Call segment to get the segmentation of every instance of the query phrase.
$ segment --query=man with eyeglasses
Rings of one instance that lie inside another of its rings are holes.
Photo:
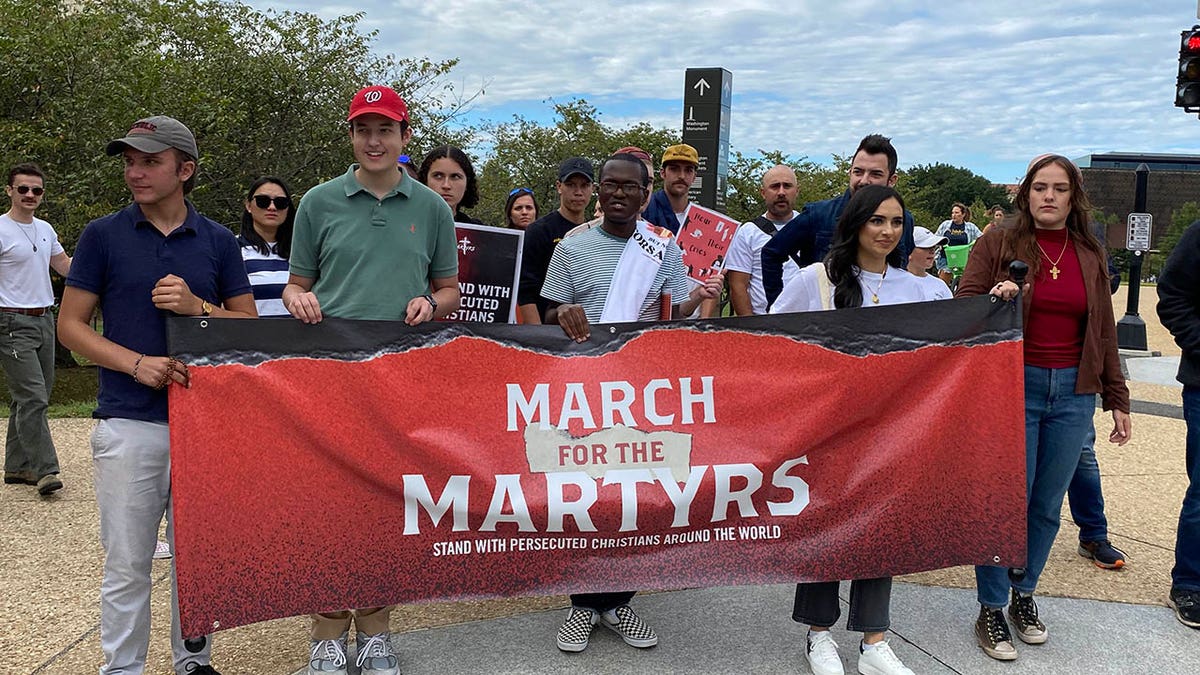
[[[592,163],[583,157],[570,157],[559,165],[556,189],[560,198],[560,205],[558,209],[533,222],[525,231],[518,298],[518,310],[522,324],[542,324],[547,307],[546,301],[539,295],[551,256],[557,245],[569,231],[584,223],[586,219],[585,212],[593,193],[594,171]]]
[[[841,196],[830,199],[806,204],[799,214],[763,247],[761,255],[763,274],[763,286],[769,308],[783,289],[783,265],[794,258],[801,267],[823,260],[829,250],[837,221],[855,191],[864,185],[885,185],[893,188],[897,180],[897,153],[889,138],[875,133],[863,138],[852,157],[848,175],[848,188]],[[913,246],[913,215],[905,209],[903,235],[897,248],[905,265]]]
[[[547,323],[558,323],[569,338],[582,343],[589,338],[591,324],[660,320],[668,311],[674,319],[693,313],[702,300],[718,297],[724,282],[723,274],[716,274],[690,292],[681,253],[670,232],[641,220],[639,216],[646,192],[650,189],[649,171],[637,155],[625,153],[613,155],[602,165],[598,195],[604,215],[602,224],[564,240],[554,249],[540,294],[548,301]],[[630,647],[647,648],[657,644],[657,635],[628,605],[636,592],[572,594],[569,614],[557,633],[557,645],[561,651],[578,652],[587,648],[593,628],[599,623],[615,631]]]
[[[65,252],[51,224],[33,215],[44,195],[44,175],[37,165],[23,162],[10,169],[5,190],[12,204],[9,211],[0,216],[0,364],[5,374],[11,399],[5,453],[4,484],[35,485],[40,495],[48,495],[63,487],[57,455],[47,422],[47,410],[54,379],[55,325],[51,307],[54,301],[49,268],[66,277],[72,260]]]

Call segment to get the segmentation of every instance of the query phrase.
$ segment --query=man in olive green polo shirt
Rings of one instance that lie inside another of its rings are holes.
[[[281,298],[291,314],[307,323],[316,323],[325,315],[354,319],[403,320],[413,325],[455,312],[459,304],[456,240],[452,214],[441,197],[400,170],[398,159],[412,135],[406,104],[393,89],[374,85],[357,92],[350,106],[350,136],[357,163],[341,176],[310,189],[297,208],[290,264],[290,278]]]
[[[281,297],[290,314],[307,323],[318,323],[325,315],[349,319],[402,320],[411,326],[456,312],[460,302],[456,242],[452,212],[441,197],[403,172],[397,162],[411,136],[406,104],[396,92],[382,85],[360,89],[351,102],[348,120],[356,163],[344,175],[312,188],[303,198],[296,213],[288,282]],[[312,615],[310,663],[308,673],[318,675],[345,675],[348,632],[352,617],[357,629],[358,662],[364,675],[397,675],[399,665],[390,645],[390,607],[339,611]]]

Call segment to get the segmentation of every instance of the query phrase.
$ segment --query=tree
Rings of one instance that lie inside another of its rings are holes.
[[[821,165],[804,157],[794,159],[779,151],[766,151],[759,149],[759,156],[751,157],[735,150],[730,164],[726,200],[726,215],[743,222],[748,221],[762,214],[765,209],[761,195],[762,178],[766,171],[777,165],[788,165],[796,171],[798,191],[795,208],[799,209],[804,203],[832,198],[846,189],[848,162],[834,155],[835,167],[829,167]]]
[[[907,207],[913,212],[917,223],[935,229],[939,223],[950,217],[950,212],[954,203],[971,204],[978,201],[989,206],[998,204],[1008,209],[1010,204],[1006,190],[1001,186],[993,185],[987,178],[977,175],[968,169],[940,163],[925,165],[917,165],[901,173],[896,187],[905,198]],[[986,212],[973,213],[974,222],[981,227],[987,222]]]
[[[593,161],[598,172],[600,162],[619,148],[631,145],[643,148],[657,159],[666,147],[679,142],[678,132],[641,123],[619,129],[604,125],[596,108],[583,99],[576,99],[563,103],[554,103],[555,119],[551,126],[545,126],[518,114],[509,121],[484,125],[485,132],[493,141],[492,153],[478,172],[481,200],[473,215],[490,224],[500,226],[504,224],[503,207],[510,189],[527,187],[533,190],[535,198],[543,215],[559,206],[555,187],[557,168],[561,161],[571,156],[581,156]]]
[[[46,168],[49,198],[42,214],[54,224],[68,251],[87,222],[128,202],[117,160],[104,157],[105,142],[122,135],[136,118],[165,113],[184,121],[195,132],[201,153],[197,186],[190,198],[203,213],[230,224],[240,219],[245,188],[258,175],[279,174],[299,192],[345,171],[352,158],[347,138],[346,109],[355,90],[370,83],[387,83],[403,93],[416,120],[415,148],[455,135],[469,139],[469,130],[451,130],[452,124],[474,95],[462,95],[444,80],[455,62],[380,56],[370,49],[376,33],[359,31],[362,13],[326,20],[308,13],[254,9],[241,3],[212,0],[81,0],[73,3],[9,0],[0,20],[0,158],[7,164],[35,160]]]

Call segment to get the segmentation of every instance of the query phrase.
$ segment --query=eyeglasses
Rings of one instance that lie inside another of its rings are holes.
[[[533,193],[532,188],[519,187],[510,191],[508,195],[510,197],[523,193],[532,195]]]
[[[277,210],[284,210],[290,208],[292,203],[289,197],[283,196],[272,197],[268,195],[263,195],[255,195],[253,199],[256,206],[261,209],[266,209],[273,203]]]
[[[600,191],[609,194],[614,194],[618,192],[622,192],[627,195],[632,194],[641,194],[646,188],[641,184],[632,182],[618,183],[614,181],[606,181],[599,182]]]
[[[942,250],[942,246],[938,246],[930,247],[916,247],[922,250],[927,251],[931,254],[935,256],[940,255]]]
[[[22,185],[15,188],[18,193],[22,195],[32,192],[33,196],[42,196],[45,188],[33,186]]]

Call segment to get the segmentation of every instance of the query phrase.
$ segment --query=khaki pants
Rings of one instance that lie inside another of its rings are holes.
[[[393,605],[388,607],[347,610],[323,614],[312,614],[311,638],[315,640],[336,639],[348,631],[353,617],[359,635],[373,635],[388,631],[390,624],[390,616]]]

